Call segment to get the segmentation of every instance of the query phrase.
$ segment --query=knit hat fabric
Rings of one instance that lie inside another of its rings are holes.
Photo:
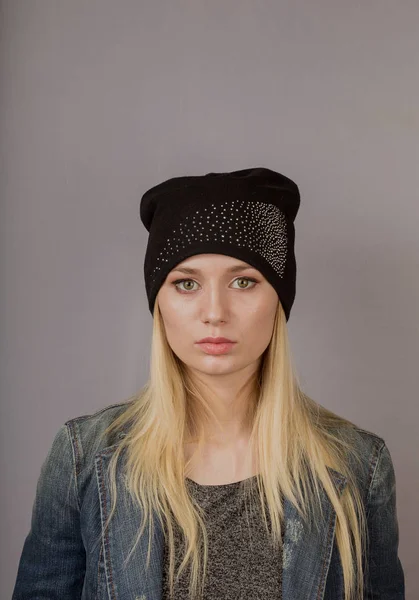
[[[296,290],[295,230],[294,223],[300,204],[299,186],[286,176],[267,168],[257,167],[229,172],[209,173],[202,175],[173,177],[158,184],[146,191],[141,199],[139,212],[143,224],[149,233],[144,263],[144,276],[149,308],[152,315],[157,294],[168,274],[176,265],[192,255],[206,253],[217,253],[238,258],[258,269],[275,289],[288,321]]]

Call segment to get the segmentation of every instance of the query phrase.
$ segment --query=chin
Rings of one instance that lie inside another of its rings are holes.
[[[214,373],[222,373],[233,372],[240,369],[241,366],[234,363],[226,357],[208,356],[195,367],[196,368],[209,374]]]

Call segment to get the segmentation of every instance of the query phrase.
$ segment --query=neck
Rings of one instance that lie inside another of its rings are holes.
[[[218,376],[203,374],[195,375],[190,379],[193,383],[192,387],[201,395],[208,406],[212,414],[203,413],[198,400],[193,397],[189,400],[194,422],[202,421],[207,443],[219,447],[227,447],[248,442],[251,430],[254,411],[257,400],[257,391],[255,387],[256,368],[253,364],[243,370],[226,375]]]

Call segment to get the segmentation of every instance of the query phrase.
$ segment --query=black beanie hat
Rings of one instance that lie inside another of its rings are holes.
[[[300,204],[300,194],[297,186],[292,180],[281,174],[266,168],[259,167],[236,171],[193,176],[184,176],[171,178],[153,187],[143,194],[140,205],[140,217],[149,234],[144,265],[144,276],[150,312],[153,316],[155,297],[170,271],[178,264],[192,255],[204,253],[217,253],[237,257],[258,269],[276,290],[288,321],[296,290],[296,265],[294,249],[295,234],[294,223]]]

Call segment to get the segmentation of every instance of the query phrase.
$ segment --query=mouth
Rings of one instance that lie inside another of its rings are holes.
[[[218,343],[210,342],[198,342],[197,344],[201,350],[208,354],[219,355],[227,353],[233,348],[236,342],[227,341],[229,342],[216,342]]]
[[[209,336],[201,339],[196,343],[235,343],[231,339],[223,337],[213,337]]]

